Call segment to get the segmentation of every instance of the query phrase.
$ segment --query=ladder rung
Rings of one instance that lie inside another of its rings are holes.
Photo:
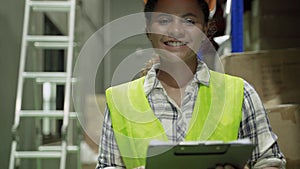
[[[29,1],[29,5],[31,6],[34,11],[49,11],[66,12],[70,10],[71,3],[70,2],[72,1]]]
[[[45,49],[64,49],[68,48],[69,44],[70,43],[62,42],[35,42],[34,45],[35,47]]]
[[[46,78],[40,77],[36,79],[36,82],[41,83],[46,83],[46,82],[58,84],[65,84],[66,82],[66,78]],[[71,81],[73,83],[77,82],[76,81],[76,78],[72,78]]]
[[[23,74],[22,74],[24,78],[42,78],[51,79],[49,80],[57,79],[66,78],[67,76],[65,72],[23,72]]]
[[[27,35],[26,38],[27,41],[32,42],[68,42],[69,38],[68,36],[62,36],[46,35]]]
[[[64,116],[63,111],[59,111],[55,110],[52,111],[48,110],[50,111],[38,110],[24,110],[20,111],[20,117],[31,117],[44,118],[48,117],[49,118],[63,118]],[[69,115],[70,118],[77,118],[77,113],[75,112],[70,112]]]
[[[48,151],[47,152],[33,151],[18,151],[16,152],[15,153],[15,157],[18,158],[40,158],[38,159],[45,158],[60,158],[61,156],[61,152],[57,151],[52,152]]]
[[[61,146],[39,146],[38,150],[39,149],[41,151],[60,151],[62,150]],[[67,146],[67,151],[70,152],[75,152],[79,150],[79,147],[77,146]]]

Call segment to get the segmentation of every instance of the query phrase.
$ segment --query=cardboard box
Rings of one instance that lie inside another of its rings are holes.
[[[300,12],[300,6],[299,8],[299,12],[292,15],[291,14],[285,15],[279,13],[275,14],[262,16],[254,17],[251,18],[251,38],[254,42],[255,41],[262,38],[267,39],[267,38],[278,39],[291,39],[291,40],[300,38],[300,18],[299,20]]]
[[[279,14],[277,15],[284,14],[291,14],[291,15],[295,12],[299,11],[300,7],[300,1],[298,0],[291,0],[287,1],[277,0],[252,0],[251,9],[253,17],[254,16],[260,16],[274,14]]]
[[[300,169],[300,90],[300,49],[287,49],[285,50],[276,50],[268,51],[250,52],[238,53],[222,56],[221,60],[224,66],[225,73],[241,77],[246,80],[251,84],[252,84],[260,96],[266,108],[270,121],[270,123],[274,132],[278,137],[278,143],[287,160],[287,169]]]
[[[100,137],[102,131],[102,127],[104,118],[104,112],[106,105],[105,95],[104,94],[101,94],[97,95],[91,95],[86,97],[85,107],[84,109],[85,111],[83,112],[84,118],[84,122],[80,122],[84,130],[84,141],[96,152],[98,152]]]
[[[250,44],[250,47],[247,48],[249,48],[253,51],[267,50],[284,49],[296,47],[300,47],[300,37],[298,38],[261,38],[257,40],[252,40]]]
[[[300,22],[299,18],[300,14],[300,1],[296,0],[293,0],[286,2],[279,0],[253,0],[251,8],[251,16],[249,20],[250,22],[250,31],[251,41],[250,45],[253,46],[249,49],[254,50],[263,50],[276,49],[291,48],[300,47]],[[246,42],[245,50],[249,48]],[[248,15],[247,12],[243,15]],[[249,36],[246,33],[245,36]],[[246,16],[245,19],[249,16]]]
[[[278,143],[281,150],[285,156],[287,161],[287,169],[299,169],[300,167],[300,111],[300,105],[290,104],[280,104],[282,105],[277,105],[269,107],[266,107],[271,125],[274,133],[278,136]]]
[[[275,105],[277,104],[296,103],[300,104],[300,55],[300,49],[287,49],[285,50],[276,50],[268,51],[250,52],[238,53],[222,56],[221,60],[224,66],[224,72],[228,74],[235,75],[241,77],[253,85],[256,90],[265,104]]]

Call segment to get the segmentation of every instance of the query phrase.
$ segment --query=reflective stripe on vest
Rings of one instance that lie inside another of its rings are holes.
[[[149,104],[143,89],[144,77],[134,81],[110,88],[106,90],[106,97],[111,117],[114,134],[123,160],[127,168],[133,168],[145,165],[145,161],[147,150],[150,140],[168,140],[163,127],[159,120],[154,114]],[[235,77],[211,71],[210,70],[211,77],[209,86],[200,85],[191,120],[185,140],[188,141],[195,141],[216,140],[229,141],[237,139],[238,135],[238,131],[242,115],[242,104],[244,96],[244,83],[242,79]]]

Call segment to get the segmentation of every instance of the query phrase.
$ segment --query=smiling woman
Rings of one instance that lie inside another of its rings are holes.
[[[151,42],[153,47],[159,55],[160,59],[160,68],[157,74],[157,78],[161,81],[164,88],[171,98],[176,102],[178,106],[181,106],[181,97],[188,82],[192,79],[197,67],[197,52],[200,47],[200,37],[206,29],[208,14],[208,8],[206,3],[202,1],[202,5],[197,1],[189,1],[189,4],[185,1],[176,1],[176,3],[172,0],[163,0],[156,3],[154,10],[147,19],[147,27],[148,37]],[[147,4],[144,11],[147,12]]]
[[[176,15],[172,15],[167,13],[153,13],[150,21],[148,22],[147,27],[148,37],[151,42],[153,47],[159,49],[165,50],[170,52],[180,58],[184,60],[188,61],[188,59],[192,59],[196,63],[195,57],[196,53],[192,51],[194,50],[199,49],[199,38],[203,30],[206,28],[205,25],[204,17],[202,12],[193,13],[193,11],[185,10],[184,12],[183,10],[179,11],[177,9]],[[163,11],[158,8],[158,12]],[[193,4],[190,5],[193,6]]]
[[[203,40],[206,30],[209,14],[209,7],[205,0],[148,0],[145,6],[146,28],[147,36],[151,43],[155,53],[159,58],[159,62],[153,65],[145,76],[134,81],[111,87],[106,90],[106,96],[107,104],[100,145],[99,163],[97,168],[113,167],[130,168],[141,168],[145,166],[147,148],[151,140],[155,139],[174,142],[215,140],[230,141],[242,138],[249,138],[256,147],[245,168],[266,168],[271,167],[284,168],[285,162],[284,156],[280,151],[276,141],[277,137],[271,130],[264,108],[256,92],[247,82],[240,78],[227,75],[210,70],[204,60],[196,56],[200,48],[202,56],[214,57],[215,53],[207,52],[209,47]],[[222,164],[215,164],[216,168],[228,168],[233,166]]]

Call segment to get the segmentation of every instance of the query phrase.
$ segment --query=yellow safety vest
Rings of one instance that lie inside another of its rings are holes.
[[[168,140],[163,127],[159,120],[152,111],[145,94],[143,87],[144,81],[144,77],[131,82],[112,87],[106,90],[106,97],[111,117],[114,134],[124,163],[127,168],[133,168],[145,165],[147,150],[150,140]],[[211,76],[209,86],[200,85],[194,109],[185,140],[188,141],[195,141],[218,140],[227,141],[236,140],[238,136],[238,131],[242,116],[242,104],[244,96],[244,83],[242,79],[212,71],[210,71]]]

